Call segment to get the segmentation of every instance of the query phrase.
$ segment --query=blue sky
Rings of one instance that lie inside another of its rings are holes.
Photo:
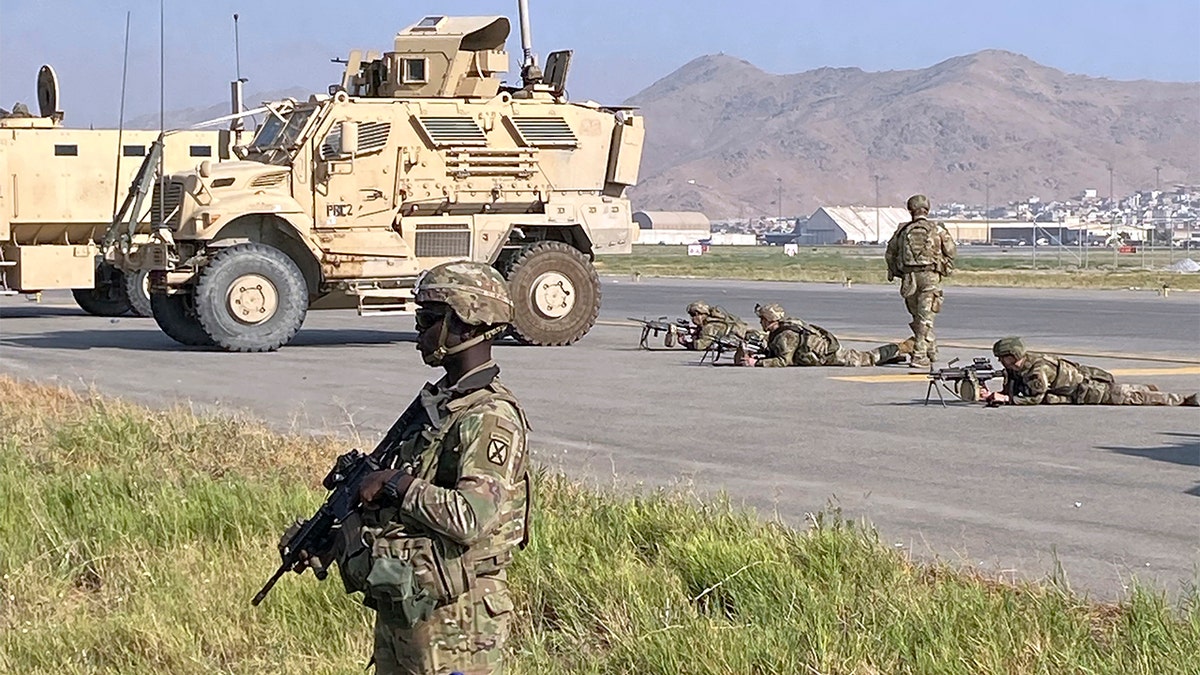
[[[771,73],[792,73],[825,66],[851,66],[870,71],[924,68],[950,57],[991,48],[1020,52],[1043,64],[1069,72],[1125,80],[1200,81],[1200,0],[1091,1],[1061,0],[1006,0],[986,2],[935,0],[773,2],[697,0],[531,0],[534,49],[543,58],[552,49],[575,48],[570,90],[573,97],[615,103],[627,98],[699,55],[722,52],[745,59]],[[395,32],[428,14],[507,15],[514,21],[509,50],[514,73],[520,57],[515,0],[357,0],[350,2],[307,0],[208,0],[204,2],[166,0],[167,109],[209,105],[225,100],[234,69],[232,14],[240,13],[242,76],[249,78],[248,92],[299,86],[319,92],[339,77],[338,66],[328,61],[355,48],[387,50]],[[133,11],[127,117],[158,111],[159,0],[0,0],[0,106],[7,108],[17,99],[35,105],[34,82],[39,64],[52,63],[60,76],[62,105],[71,126],[114,125],[118,117],[125,11]]]

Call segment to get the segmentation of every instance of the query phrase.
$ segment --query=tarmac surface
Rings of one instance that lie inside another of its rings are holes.
[[[919,556],[969,564],[1006,578],[1038,579],[1057,574],[1074,588],[1100,599],[1117,599],[1136,581],[1173,592],[1200,581],[1200,411],[1194,408],[1080,407],[987,408],[959,403],[924,405],[926,378],[903,367],[752,369],[700,366],[695,352],[637,349],[639,332],[625,317],[680,316],[689,301],[702,298],[751,319],[755,302],[780,302],[793,314],[827,327],[859,349],[906,336],[908,319],[895,287],[605,277],[602,320],[584,340],[569,348],[536,348],[502,344],[494,351],[507,381],[525,404],[533,426],[532,445],[537,460],[599,485],[638,490],[673,487],[708,495],[723,491],[763,515],[803,527],[810,514],[835,505],[846,517],[868,519],[885,542]],[[73,306],[68,294],[49,293],[39,305],[22,298],[0,298],[0,373],[94,389],[157,407],[183,402],[224,412],[246,411],[284,430],[358,435],[370,447],[433,371],[423,366],[414,348],[411,316],[360,317],[348,311],[313,312],[292,345],[272,354],[233,354],[180,347],[160,332],[152,319],[90,317]],[[1150,382],[1183,393],[1200,390],[1200,294],[1176,293],[1165,299],[1149,292],[950,288],[938,326],[943,358],[990,356],[990,344],[1001,335],[1022,334],[1032,348],[1080,355],[1080,360],[1112,370],[1125,382]]]

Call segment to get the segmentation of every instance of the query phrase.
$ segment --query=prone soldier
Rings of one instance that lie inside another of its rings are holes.
[[[953,273],[956,254],[955,242],[942,223],[929,220],[930,202],[925,195],[918,194],[908,198],[906,206],[913,220],[901,225],[889,241],[885,255],[889,280],[901,278],[900,293],[910,314],[914,340],[914,352],[910,362],[911,367],[930,367],[937,358],[937,346],[933,320],[943,305],[942,278]]]
[[[738,317],[719,306],[712,306],[702,301],[694,301],[687,306],[687,312],[692,322],[699,329],[692,335],[682,335],[679,339],[680,344],[691,350],[708,351],[718,339],[733,336],[744,340],[752,331],[747,324]]]
[[[740,358],[740,365],[762,367],[811,366],[831,366],[862,367],[902,362],[904,355],[912,353],[913,340],[909,339],[899,343],[889,343],[868,351],[853,350],[841,346],[837,337],[824,328],[798,319],[787,317],[784,308],[778,304],[756,306],[756,313],[763,329],[767,333],[766,346],[767,356],[759,358],[748,354]]]
[[[1000,360],[1006,371],[1006,377],[1012,379],[1011,395],[980,388],[981,400],[996,404],[1003,403],[1018,405],[1051,404],[1099,405],[1131,405],[1198,406],[1198,394],[1184,395],[1159,391],[1158,386],[1150,385],[1117,383],[1112,374],[1099,368],[1073,362],[1058,355],[1028,351],[1020,337],[1007,337],[999,340],[993,345],[993,354]]]

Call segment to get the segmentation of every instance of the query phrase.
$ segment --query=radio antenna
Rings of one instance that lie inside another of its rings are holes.
[[[243,98],[243,88],[245,80],[241,77],[240,66],[239,14],[233,13],[235,53],[235,72],[236,78],[231,84],[231,113],[233,117],[229,128],[235,135],[235,143],[239,135],[245,128],[244,119],[239,115],[244,111]]]
[[[240,49],[238,25],[239,15],[235,12],[233,15],[234,27],[235,49],[235,69],[236,79],[240,81],[241,80],[240,67]]]
[[[128,61],[130,26],[131,11],[127,11],[124,44],[124,52],[119,114],[116,160],[116,170],[114,184],[114,192],[113,213],[117,211],[119,197],[121,160],[123,149],[123,128],[126,94]]]
[[[165,0],[160,0],[160,137],[160,141],[165,135]],[[165,167],[164,163],[165,151],[159,154],[158,167],[158,184],[157,188],[160,192],[158,222],[158,227],[163,227],[165,218],[165,192],[164,175]]]

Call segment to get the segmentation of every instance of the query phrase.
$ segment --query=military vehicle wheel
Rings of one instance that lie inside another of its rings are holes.
[[[148,317],[153,316],[149,287],[149,271],[140,271],[124,275],[124,285],[125,293],[131,306],[133,314],[140,317]]]
[[[513,332],[521,342],[538,345],[569,345],[583,337],[595,323],[599,313],[601,294],[598,276],[590,261],[581,252],[562,242],[543,241],[526,248],[513,258],[505,271],[514,304]]]
[[[195,311],[194,300],[190,290],[170,295],[159,293],[150,294],[151,314],[164,333],[175,341],[187,346],[211,346],[215,344],[204,330]]]
[[[72,293],[77,304],[86,312],[95,316],[114,317],[123,315],[131,310],[131,304],[125,289],[125,276],[120,270],[108,263],[102,261],[96,268],[94,288],[84,289],[73,289]]]
[[[305,278],[295,263],[279,249],[258,243],[236,244],[217,253],[200,273],[196,289],[196,308],[201,324],[216,344],[230,351],[250,352],[273,351],[290,342],[303,323],[307,311],[309,297]]]

